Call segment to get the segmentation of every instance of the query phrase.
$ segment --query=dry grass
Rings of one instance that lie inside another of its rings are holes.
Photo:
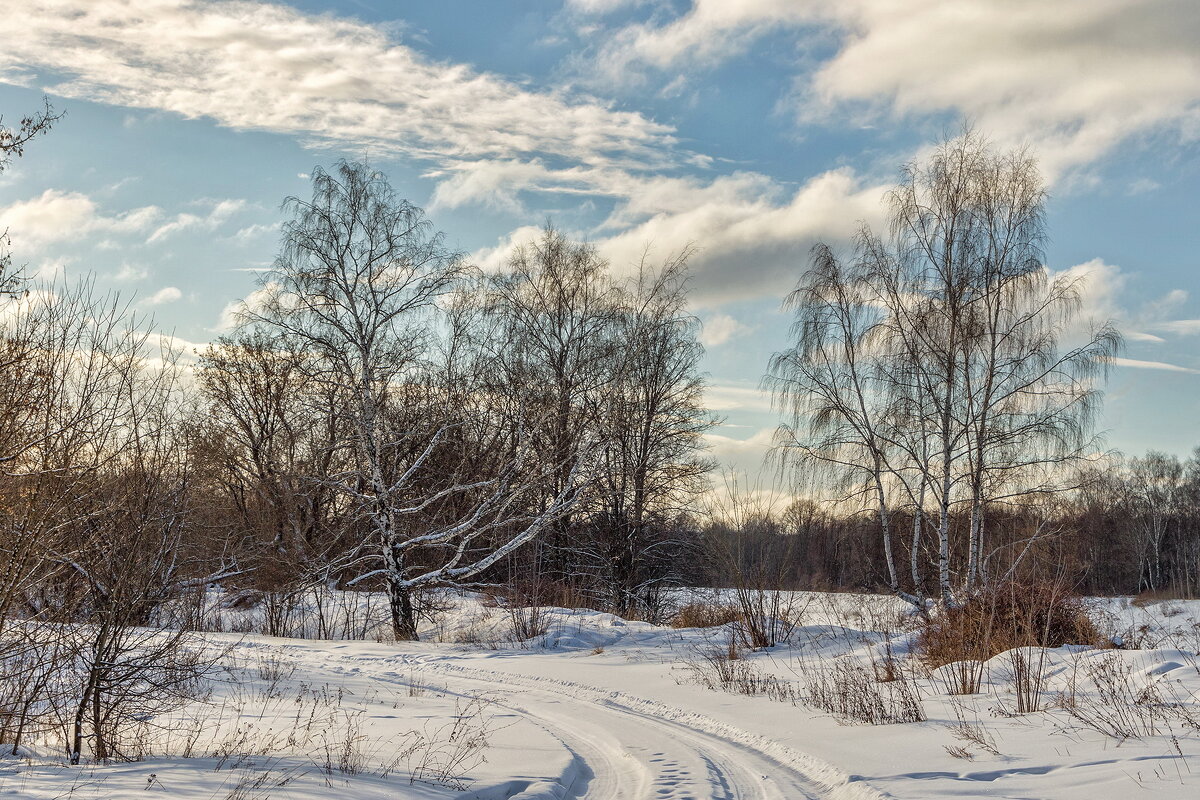
[[[1188,593],[1175,590],[1171,588],[1163,588],[1155,590],[1146,590],[1131,598],[1131,605],[1141,608],[1144,608],[1159,603],[1176,600],[1189,599],[1193,599]]]
[[[897,667],[894,680],[882,682],[877,680],[874,668],[858,663],[852,656],[841,656],[831,661],[806,664],[807,689],[803,698],[806,704],[833,714],[845,722],[877,725],[925,721],[926,716],[917,687],[911,675]]]
[[[1200,732],[1200,711],[1193,700],[1172,679],[1157,677],[1139,687],[1132,666],[1120,653],[1111,652],[1088,661],[1084,668],[1084,675],[1092,691],[1078,693],[1073,681],[1069,691],[1060,697],[1059,704],[1079,725],[1120,741],[1158,735],[1172,735],[1180,729],[1193,733]]]
[[[978,690],[978,665],[998,654],[1022,647],[1057,647],[1067,644],[1098,645],[1103,638],[1090,617],[1084,601],[1056,583],[1015,584],[1011,583],[992,587],[973,596],[960,606],[946,608],[926,624],[919,637],[918,649],[926,666],[936,668],[949,664],[967,663],[969,667],[963,671],[958,693],[973,693]]]
[[[797,696],[791,684],[763,671],[753,662],[742,658],[732,638],[727,646],[698,650],[697,657],[686,662],[686,668],[692,681],[709,689],[751,696],[765,696],[778,702],[796,703]]]
[[[731,605],[712,602],[705,602],[697,601],[682,605],[670,620],[671,627],[678,629],[693,628],[708,628],[720,626],[739,621],[741,613]]]

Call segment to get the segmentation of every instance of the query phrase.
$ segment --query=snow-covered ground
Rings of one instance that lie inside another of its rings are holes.
[[[800,595],[803,616],[787,642],[762,652],[743,652],[735,665],[755,693],[747,696],[713,678],[713,662],[729,667],[727,628],[674,630],[589,611],[546,610],[544,635],[514,644],[510,613],[465,597],[423,632],[423,643],[287,639],[213,632],[211,641],[232,646],[226,667],[213,683],[211,696],[158,723],[148,758],[136,763],[67,767],[48,751],[0,761],[0,795],[37,798],[139,798],[148,790],[168,797],[241,800],[336,798],[778,798],[1192,798],[1200,796],[1200,601],[1169,601],[1137,608],[1124,599],[1094,600],[1097,613],[1130,649],[1102,650],[1072,647],[1029,654],[1045,676],[1037,712],[1017,714],[1011,654],[992,659],[978,695],[948,695],[944,671],[928,675],[907,658],[914,635],[903,630],[900,607],[884,597]],[[813,685],[854,674],[870,674],[869,698],[882,691],[882,706],[910,686],[923,721],[880,725],[860,724],[813,706]],[[875,684],[874,677],[890,657],[904,680]]]

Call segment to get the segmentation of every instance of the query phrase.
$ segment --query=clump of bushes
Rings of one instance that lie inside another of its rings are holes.
[[[670,621],[671,626],[676,629],[691,628],[707,628],[725,625],[739,620],[741,616],[738,610],[730,605],[708,602],[690,602],[680,607]]]
[[[971,596],[962,604],[945,608],[925,623],[918,640],[918,650],[927,667],[935,668],[948,664],[968,661],[983,662],[1001,653],[1020,647],[1056,647],[1068,644],[1097,645],[1102,638],[1089,614],[1084,600],[1056,582],[1039,582],[1023,583],[1009,582],[988,587]]]

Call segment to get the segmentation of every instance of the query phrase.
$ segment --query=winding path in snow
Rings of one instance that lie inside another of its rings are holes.
[[[364,670],[381,682],[408,686],[419,672],[420,684],[455,694],[485,696],[497,706],[534,724],[556,739],[571,756],[568,769],[553,783],[516,782],[463,795],[478,800],[626,800],[867,800],[884,796],[865,783],[847,782],[847,775],[814,758],[694,712],[628,694],[573,682],[463,665],[447,654],[406,653],[374,658],[358,656],[344,660],[345,666]],[[343,660],[335,653],[325,652],[330,668]]]

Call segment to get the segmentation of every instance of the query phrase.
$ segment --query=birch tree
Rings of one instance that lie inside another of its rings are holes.
[[[817,247],[813,266],[793,298],[797,345],[773,360],[769,381],[792,421],[780,430],[782,451],[836,466],[843,474],[863,474],[873,489],[883,531],[889,584],[897,591],[888,520],[888,492],[913,512],[912,579],[917,590],[924,581],[915,559],[926,522],[936,539],[936,591],[942,603],[954,603],[956,588],[971,592],[985,577],[985,520],[988,507],[1064,490],[1069,466],[1098,446],[1090,431],[1100,395],[1096,384],[1119,345],[1119,337],[1108,323],[1081,336],[1082,343],[1060,348],[1079,310],[1078,281],[1049,273],[1040,248],[1045,237],[1044,192],[1034,160],[1022,151],[997,153],[975,132],[942,143],[926,160],[904,166],[900,183],[887,197],[888,229],[883,237],[865,227],[855,241],[849,264],[842,264],[827,247]],[[969,517],[965,564],[954,563],[953,516],[964,508]]]
[[[342,162],[333,172],[314,171],[312,200],[288,199],[284,207],[294,215],[284,228],[282,251],[263,283],[265,298],[260,309],[248,313],[248,324],[263,326],[308,355],[312,379],[329,387],[331,397],[344,406],[347,433],[339,443],[353,460],[354,467],[333,478],[338,490],[350,498],[365,529],[361,542],[338,563],[357,573],[356,583],[380,577],[387,587],[394,635],[401,640],[417,638],[413,591],[425,586],[454,584],[476,576],[529,541],[571,508],[577,491],[573,465],[536,463],[524,442],[515,442],[485,474],[455,470],[433,482],[428,475],[461,424],[432,404],[411,414],[396,411],[428,394],[430,358],[438,331],[439,303],[469,273],[460,256],[449,249],[419,208],[397,197],[383,176],[362,164]],[[533,510],[529,503],[530,474],[552,469],[562,475],[555,494]]]

